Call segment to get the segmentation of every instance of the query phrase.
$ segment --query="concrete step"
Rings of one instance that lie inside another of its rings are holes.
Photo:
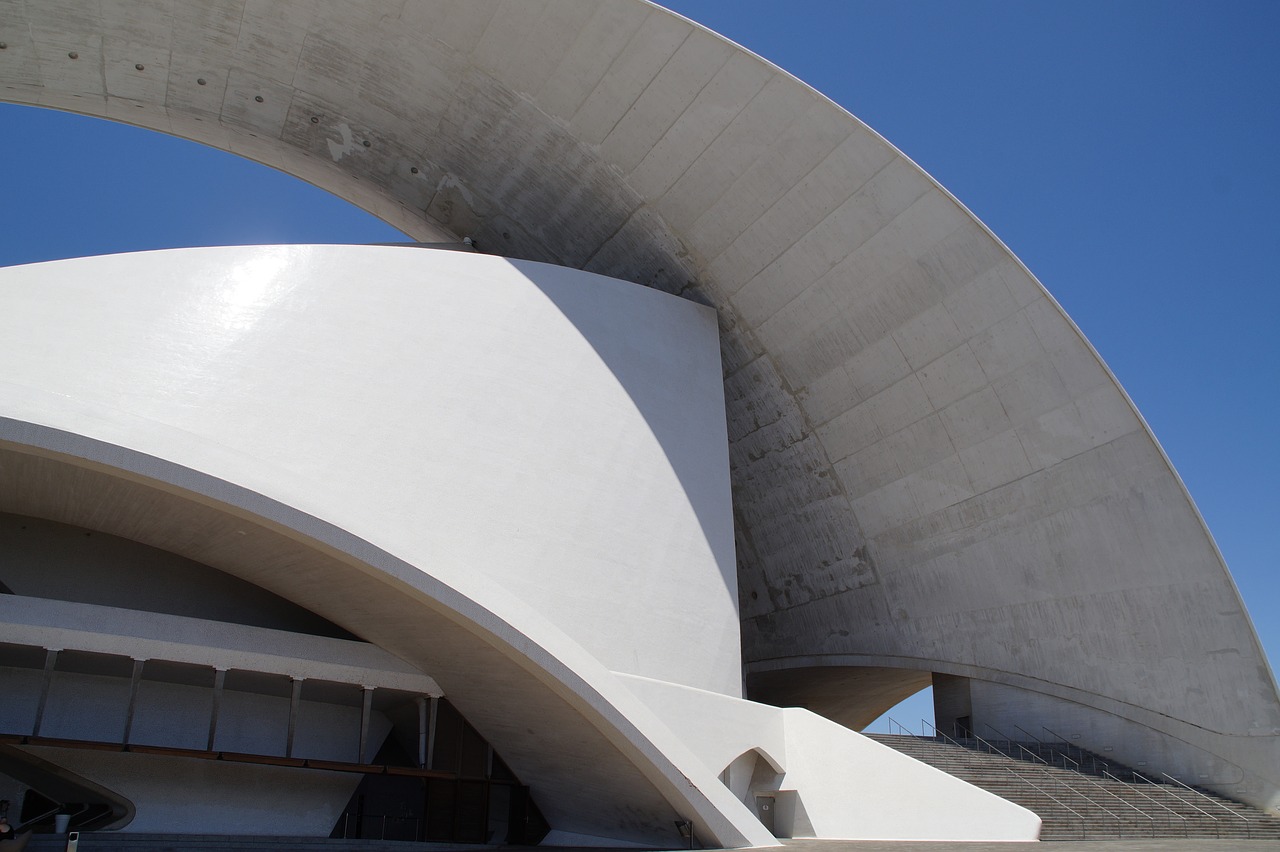
[[[871,735],[873,739],[1035,812],[1043,819],[1042,839],[1197,838],[1280,839],[1280,820],[1248,806],[1204,791],[1195,791],[1141,777],[1130,768],[1066,744],[965,740],[947,742],[940,739],[897,735]]]

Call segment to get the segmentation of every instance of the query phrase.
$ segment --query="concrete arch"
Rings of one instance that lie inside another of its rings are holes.
[[[239,533],[233,547],[220,546],[215,566],[323,611],[332,611],[372,642],[423,668],[440,672],[454,702],[484,730],[524,780],[542,791],[540,804],[564,831],[617,838],[620,823],[629,823],[634,838],[662,837],[671,818],[684,815],[728,844],[758,843],[760,838],[740,832],[707,778],[695,788],[684,782],[704,771],[695,760],[676,767],[682,747],[624,690],[585,653],[561,636],[559,649],[539,646],[527,624],[517,630],[491,611],[374,546],[320,520],[234,485],[129,449],[6,418],[0,421],[0,466],[6,474],[0,500],[4,510],[119,534],[183,555],[209,556],[212,540],[233,528]],[[308,571],[270,576],[269,563],[306,560]],[[351,608],[353,593],[367,597],[377,589],[367,620]],[[548,761],[544,743],[558,742],[560,752]],[[92,503],[110,502],[109,516],[94,512]],[[621,803],[628,803],[625,818],[616,813]],[[471,677],[470,672],[487,671],[487,678]],[[648,828],[634,822],[647,814]]]
[[[1280,735],[1280,702],[1272,674],[1220,555],[1169,462],[1119,386],[1061,309],[997,239],[939,186],[858,120],[758,57],[652,4],[547,0],[517,4],[454,2],[318,7],[302,2],[271,5],[176,3],[159,11],[139,0],[88,13],[26,5],[3,24],[0,98],[125,120],[237,152],[323,186],[426,241],[473,236],[483,250],[601,272],[716,306],[721,321],[745,660],[780,666],[818,653],[900,658],[1015,671],[1067,689],[1141,707],[1192,726],[1215,725],[1272,756]],[[1267,757],[1251,800],[1273,803],[1280,788]]]
[[[111,533],[209,565],[293,601],[434,675],[455,703],[535,794],[557,831],[600,839],[662,843],[682,816],[727,846],[768,840],[752,817],[609,670],[661,667],[674,679],[738,678],[736,646],[737,622],[718,553],[730,539],[726,496],[684,487],[677,468],[724,461],[712,428],[709,447],[662,445],[662,408],[694,421],[720,416],[716,400],[646,398],[645,377],[609,366],[614,346],[640,351],[644,328],[683,327],[684,344],[647,358],[649,388],[673,387],[669,373],[697,368],[716,391],[713,320],[704,308],[596,276],[468,254],[397,247],[269,247],[190,250],[78,260],[13,269],[6,278],[4,411],[2,510]],[[699,598],[665,623],[674,643],[650,642],[650,657],[614,647],[592,619],[649,622],[651,609],[627,583],[639,583],[660,596],[677,585],[652,572],[677,569]],[[609,584],[575,585],[571,579],[618,555],[600,549],[605,538],[638,558]],[[56,347],[35,328],[33,308],[68,334]],[[652,549],[607,526],[616,511]],[[242,408],[213,424],[202,412],[225,405]],[[483,478],[474,453],[484,453],[499,475]],[[565,400],[565,387],[595,387],[582,401]],[[666,658],[676,654],[693,665],[672,668]],[[698,391],[699,381],[688,376],[681,394]],[[345,285],[367,274],[359,295]]]

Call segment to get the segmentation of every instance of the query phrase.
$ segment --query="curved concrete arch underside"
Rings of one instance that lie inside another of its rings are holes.
[[[318,184],[426,242],[472,237],[485,252],[585,269],[658,288],[716,307],[721,322],[745,664],[749,677],[791,668],[855,666],[964,673],[1111,712],[1247,765],[1254,801],[1275,801],[1280,708],[1273,676],[1222,559],[1181,483],[1123,391],[1063,312],[1004,246],[928,176],[858,120],[790,76],[711,32],[641,0],[603,4],[582,0],[328,4],[123,1],[104,6],[13,4],[0,22],[0,98],[130,122],[229,150]]]
[[[503,594],[483,603],[341,528],[235,484],[132,450],[27,422],[0,417],[0,506],[6,512],[55,520],[121,536],[197,560],[275,592],[317,612],[331,612],[370,641],[426,671],[437,672],[459,708],[504,751],[538,792],[540,806],[561,832],[632,842],[659,842],[674,819],[693,819],[705,836],[727,846],[758,845],[769,839],[715,777],[697,778],[700,767],[660,723],[602,667],[551,626],[525,611],[518,627],[509,622],[513,603]]]

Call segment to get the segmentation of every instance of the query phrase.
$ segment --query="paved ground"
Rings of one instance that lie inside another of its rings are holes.
[[[1155,852],[1258,852],[1280,850],[1280,843],[1272,840],[1158,839],[1134,840],[1022,842],[945,842],[796,840],[784,841],[784,852],[1025,852]]]
[[[1272,840],[1233,840],[1187,839],[1030,842],[999,843],[993,842],[882,841],[801,840],[786,840],[777,852],[1275,852],[1280,849],[1280,842]],[[495,852],[500,849],[509,852],[619,852],[619,849],[595,849],[548,847],[497,847],[473,845],[390,843],[371,841],[332,841],[307,839],[306,849],[322,848],[329,852],[381,852],[388,849],[472,852]],[[208,838],[208,843],[149,844],[144,847],[151,852],[256,852],[265,848],[283,850],[302,848],[290,844],[287,838],[276,838],[264,845],[253,842],[238,842],[233,838]],[[63,852],[66,840],[51,835],[35,836],[27,852]],[[80,844],[81,852],[103,847],[118,850],[129,847],[119,844],[95,843],[102,835],[85,835]]]

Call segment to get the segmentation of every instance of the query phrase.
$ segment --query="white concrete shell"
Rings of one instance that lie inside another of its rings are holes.
[[[301,605],[428,673],[415,692],[447,695],[534,791],[560,842],[671,844],[676,819],[692,819],[702,837],[725,846],[759,845],[773,840],[697,749],[688,719],[774,714],[761,731],[741,722],[740,752],[756,747],[785,728],[776,710],[741,701],[730,501],[715,315],[706,307],[619,281],[556,266],[407,247],[292,246],[177,250],[11,267],[0,276],[0,357],[9,377],[0,384],[0,511],[106,532],[219,569]],[[369,648],[343,652],[371,660],[347,676],[326,674],[308,659],[339,640],[260,640],[235,653],[222,625],[167,616],[21,599],[0,610],[0,642],[184,661],[203,648],[205,661],[303,677],[399,686],[405,675]],[[811,714],[799,712],[787,729],[795,750],[869,752],[920,791],[908,810],[865,795],[860,807],[881,819],[853,821],[830,772],[793,769],[779,747],[778,770],[807,803],[809,828],[835,836],[1020,839],[1036,836],[1037,817],[837,727],[807,731]],[[109,757],[38,746],[34,753],[135,801],[141,830],[180,830],[184,810],[229,794],[218,784],[175,784],[176,800]],[[298,834],[327,833],[355,785],[338,776],[308,785],[309,809],[282,801]],[[673,688],[693,710],[645,700],[620,674]],[[264,813],[246,814],[242,795],[222,802],[242,833],[261,832]],[[965,818],[920,821],[909,812],[931,795]],[[39,671],[28,671],[27,705],[37,703]],[[6,725],[32,718],[32,709],[7,707]],[[81,730],[77,739],[113,741],[110,722],[105,733]],[[85,623],[82,630],[56,628],[58,613]],[[102,724],[59,720],[59,732]]]
[[[114,118],[225,148],[323,186],[425,241],[474,238],[482,251],[584,269],[662,289],[715,307],[720,323],[743,639],[747,681],[780,702],[803,700],[851,725],[866,720],[920,683],[919,671],[963,675],[1013,691],[1001,706],[1021,705],[1051,716],[1075,707],[1085,738],[1132,725],[1157,737],[1169,768],[1206,775],[1207,785],[1270,806],[1280,794],[1280,705],[1273,676],[1217,549],[1169,462],[1113,377],[1062,311],[1003,245],[930,178],[858,120],[790,76],[712,33],[642,0],[602,4],[585,0],[329,4],[123,1],[102,6],[11,3],[0,18],[0,98]],[[839,685],[857,676],[877,683],[862,701]]]

